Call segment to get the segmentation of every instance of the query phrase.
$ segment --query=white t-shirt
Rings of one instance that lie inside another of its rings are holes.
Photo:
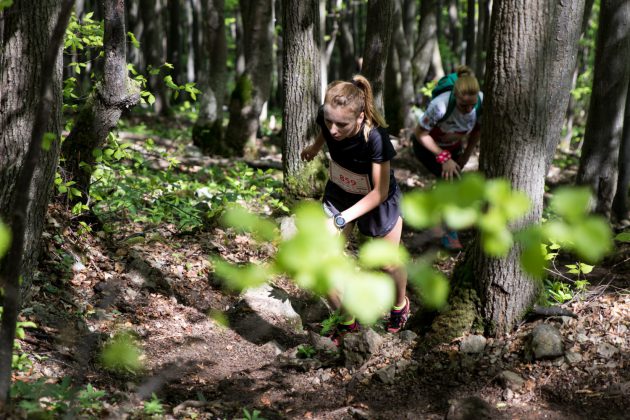
[[[467,134],[471,132],[478,121],[476,109],[467,114],[461,113],[456,106],[446,120],[438,123],[446,113],[447,108],[451,92],[447,91],[439,95],[430,102],[428,108],[419,118],[419,125],[425,130],[430,131],[437,127],[444,133],[454,133]],[[483,93],[479,91],[480,99],[483,100]]]

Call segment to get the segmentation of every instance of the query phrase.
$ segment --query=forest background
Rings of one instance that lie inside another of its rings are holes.
[[[102,240],[103,246],[130,264],[129,252],[148,252],[147,244],[177,243],[182,236],[217,244],[216,236],[225,235],[225,242],[249,232],[242,254],[221,252],[226,243],[198,251],[205,256],[199,266],[177,263],[180,281],[192,273],[207,283],[215,277],[225,278],[218,286],[240,289],[255,286],[277,275],[318,293],[328,288],[332,274],[320,268],[340,264],[351,274],[357,270],[354,261],[313,254],[327,246],[340,254],[343,245],[327,238],[311,241],[307,232],[321,232],[320,221],[308,207],[296,211],[301,233],[288,241],[281,239],[273,224],[259,216],[277,218],[291,213],[297,200],[318,197],[325,176],[325,161],[305,165],[298,153],[315,135],[314,118],[327,82],[362,72],[372,81],[403,163],[418,110],[426,106],[432,82],[466,63],[476,72],[487,98],[479,168],[488,179],[471,175],[458,184],[426,188],[433,183],[422,177],[401,180],[409,192],[406,203],[407,224],[419,230],[444,222],[461,229],[473,228],[467,253],[452,260],[449,284],[439,256],[424,241],[407,253],[377,245],[356,245],[364,274],[356,281],[373,282],[375,295],[360,294],[351,306],[387,307],[388,293],[375,273],[394,258],[406,263],[423,309],[443,308],[451,288],[449,305],[433,320],[434,329],[446,332],[428,343],[448,342],[476,328],[490,337],[510,332],[535,303],[570,303],[589,287],[586,278],[597,261],[610,252],[610,225],[621,232],[627,224],[630,12],[624,1],[574,1],[571,5],[535,0],[525,12],[513,1],[39,1],[35,7],[24,0],[0,2],[2,141],[0,141],[0,251],[9,252],[1,264],[4,290],[2,333],[0,334],[0,394],[9,396],[11,371],[31,370],[38,355],[20,351],[26,328],[55,331],[45,341],[60,342],[59,321],[35,313],[30,302],[61,300],[61,290],[74,288],[78,272],[98,300],[109,293],[111,275],[81,273],[89,259],[85,250]],[[142,355],[135,339],[124,332],[113,316],[78,365],[139,375]],[[103,395],[88,387],[87,405],[76,404],[77,395],[85,395],[85,376],[74,377],[54,397],[14,381],[11,410],[101,412]],[[103,315],[91,300],[77,304],[71,318],[86,321]],[[170,279],[146,289],[178,294]],[[460,310],[475,313],[452,331],[450,318],[462,316]],[[220,303],[206,305],[215,320],[225,319]],[[554,190],[559,184],[589,185],[590,190]],[[555,262],[573,253],[563,270],[557,270]],[[378,311],[357,314],[373,322]],[[288,249],[311,251],[309,259]],[[149,400],[161,411],[158,397]],[[622,232],[617,238],[619,244],[627,238]]]

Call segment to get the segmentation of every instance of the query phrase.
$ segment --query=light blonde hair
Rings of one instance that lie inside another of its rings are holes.
[[[454,85],[454,91],[457,96],[475,96],[479,94],[480,88],[479,83],[472,69],[465,65],[461,65],[456,68],[456,70],[458,77]]]
[[[364,114],[365,122],[363,131],[366,142],[372,128],[379,127],[385,128],[388,126],[384,118],[377,109],[374,103],[372,88],[368,80],[364,76],[358,75],[354,75],[351,82],[343,81],[335,81],[329,84],[326,91],[324,103],[335,107],[350,107],[357,117],[362,111]]]

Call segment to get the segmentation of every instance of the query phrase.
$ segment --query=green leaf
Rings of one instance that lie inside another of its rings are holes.
[[[580,271],[584,274],[588,274],[591,273],[594,267],[594,266],[583,263],[579,263],[580,267]]]
[[[417,229],[422,229],[439,224],[440,220],[440,216],[436,209],[436,204],[431,195],[425,192],[418,191],[414,191],[403,195],[401,206],[401,210],[405,217],[405,222]]]
[[[141,353],[133,337],[126,333],[118,333],[104,347],[101,356],[101,361],[106,368],[112,370],[124,370],[133,372],[137,372],[143,367],[140,359]]]
[[[576,222],[585,217],[589,209],[589,205],[591,194],[588,188],[578,188],[574,187],[568,188],[560,188],[554,192],[553,196],[550,203],[550,208],[569,222]]]
[[[268,241],[273,241],[277,239],[277,230],[275,224],[272,222],[259,217],[249,212],[240,206],[233,206],[227,209],[222,218],[222,223],[226,226],[231,227],[239,231],[252,233],[257,239]]]
[[[612,235],[609,224],[602,218],[598,216],[592,216],[572,227],[573,246],[575,251],[579,257],[589,262],[595,262],[601,260],[612,248],[613,244],[612,239]]]
[[[439,309],[444,306],[447,302],[450,287],[447,279],[442,274],[435,271],[428,262],[421,261],[413,264],[408,267],[408,276],[410,283],[416,287],[424,305],[430,309]]]
[[[394,302],[395,294],[395,290],[394,285],[390,276],[384,273],[374,272],[358,272],[354,275],[346,279],[342,293],[343,298],[342,303],[344,307],[348,312],[357,317],[360,322],[366,325],[374,324],[383,314],[390,309]]]
[[[446,223],[451,229],[460,230],[471,227],[477,220],[479,215],[476,209],[469,207],[460,207],[453,205],[447,205],[444,209],[444,219]]]
[[[0,0],[0,11],[7,8],[11,7],[13,4],[13,0]]]
[[[253,287],[257,287],[269,281],[271,276],[269,269],[265,266],[250,264],[244,266],[238,267],[218,258],[212,260],[216,275],[224,280],[227,287],[233,290],[239,291]]]
[[[0,223],[0,257],[2,257],[8,250],[10,246],[11,242],[11,232],[9,228],[1,222]]]
[[[522,248],[520,258],[521,265],[525,272],[539,279],[543,278],[545,270],[548,261],[545,246],[542,242],[542,234],[540,229],[533,227],[518,233],[516,237]]]
[[[398,245],[383,239],[375,239],[364,244],[359,251],[359,263],[364,267],[373,269],[374,268],[381,268],[389,266],[401,266],[406,264],[408,257],[406,250]]]
[[[127,34],[134,48],[140,48],[140,43],[132,32],[127,32]]]
[[[618,234],[617,234],[614,239],[619,242],[626,242],[624,243],[630,242],[630,232],[622,232]]]
[[[43,135],[42,141],[42,145],[41,146],[44,151],[49,151],[53,143],[56,139],[57,137],[54,133],[48,132],[47,132]]]
[[[481,242],[484,250],[488,255],[496,257],[502,257],[506,255],[513,245],[513,238],[511,232],[507,229],[499,229],[501,230],[489,231],[483,231],[481,235]]]

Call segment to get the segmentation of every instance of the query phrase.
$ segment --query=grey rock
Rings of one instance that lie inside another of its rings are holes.
[[[310,330],[309,335],[309,342],[316,350],[321,351],[332,351],[336,352],[338,349],[334,342],[330,338],[322,336]]]
[[[487,341],[485,337],[481,335],[471,335],[464,338],[460,344],[460,351],[464,353],[471,353],[475,354],[483,352],[486,346]]]
[[[619,350],[614,346],[608,343],[600,343],[597,348],[597,354],[604,358],[609,358],[615,355]]]
[[[414,341],[418,336],[417,334],[410,330],[403,330],[403,331],[399,333],[399,337],[402,342],[406,343],[410,343]]]
[[[301,317],[293,308],[289,299],[285,292],[268,284],[259,287],[247,289],[242,298],[255,313],[270,324],[276,326],[282,326],[287,325],[296,331],[302,331],[302,326]]]
[[[280,225],[280,230],[281,236],[283,240],[287,240],[294,236],[297,232],[297,229],[295,221],[295,215],[290,215],[292,216],[283,217],[279,219]]]
[[[526,353],[538,360],[548,358],[553,358],[561,356],[564,354],[564,348],[561,334],[557,328],[548,324],[539,324],[534,329],[531,334],[526,350]]]
[[[525,382],[525,380],[518,374],[511,371],[505,370],[500,373],[498,378],[502,387],[505,389],[510,389],[514,391],[517,391],[521,389]]]
[[[271,352],[276,356],[282,354],[284,351],[280,345],[274,340],[268,342],[261,346],[261,349],[270,351]]]
[[[567,351],[565,354],[565,358],[567,363],[571,365],[576,364],[582,361],[582,355],[578,353],[574,352]]]
[[[342,348],[346,367],[357,367],[364,363],[372,354],[376,353],[382,344],[383,340],[376,332],[371,329],[367,329],[358,333],[348,334],[344,337]]]
[[[395,381],[396,373],[396,365],[390,365],[386,367],[381,369],[380,369],[375,372],[375,376],[382,382],[385,384],[390,384],[394,382]]]

